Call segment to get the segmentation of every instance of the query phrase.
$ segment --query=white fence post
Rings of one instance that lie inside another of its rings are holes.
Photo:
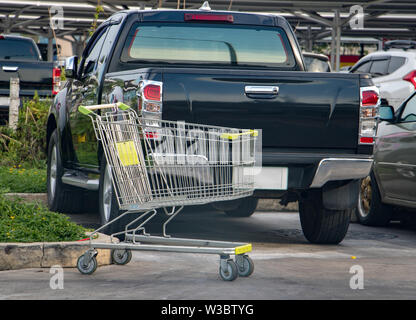
[[[20,102],[19,93],[20,89],[19,82],[19,78],[16,78],[12,77],[11,79],[10,77],[10,93],[9,114],[9,126],[11,129],[16,130],[17,128],[19,110]]]

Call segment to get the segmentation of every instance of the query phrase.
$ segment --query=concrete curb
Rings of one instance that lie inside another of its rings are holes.
[[[77,260],[89,247],[89,241],[75,242],[48,242],[26,243],[0,243],[0,271],[5,270],[10,270],[28,268],[43,268],[50,267],[54,265],[59,265],[62,267],[76,267]],[[8,193],[5,197],[16,198],[20,198],[26,202],[36,202],[47,206],[47,195],[44,193]],[[97,261],[98,265],[106,265],[111,264],[111,250],[98,249]],[[110,237],[99,233],[99,237],[92,242],[110,242]]]
[[[5,196],[11,198],[20,198],[26,202],[35,202],[43,204],[46,206],[47,206],[47,194],[45,193],[6,193]]]
[[[58,265],[62,267],[76,267],[77,260],[89,247],[89,241],[76,242],[49,242],[27,243],[0,243],[0,271],[7,270],[11,270],[27,268],[46,268],[54,265]],[[111,254],[111,250],[105,249],[98,249],[97,261],[98,265],[107,265],[112,263]],[[92,242],[110,242],[110,237],[99,233],[99,237]]]

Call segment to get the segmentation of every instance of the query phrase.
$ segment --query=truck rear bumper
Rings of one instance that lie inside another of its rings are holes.
[[[373,163],[373,159],[342,158],[325,158],[320,161],[311,185],[310,188],[319,188],[329,181],[346,180],[351,180],[360,179],[365,177],[370,174],[370,171]]]

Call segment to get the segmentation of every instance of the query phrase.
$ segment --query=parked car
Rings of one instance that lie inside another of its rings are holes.
[[[36,91],[40,97],[51,97],[56,94],[59,89],[60,83],[60,68],[53,68],[53,63],[42,61],[42,57],[36,44],[31,38],[7,35],[0,35],[0,109],[2,117],[0,123],[3,124],[8,118],[10,79],[12,77],[18,77],[20,80],[20,98],[32,98]]]
[[[43,62],[44,61],[48,61],[48,44],[46,43],[37,43],[37,45],[41,54]],[[58,59],[58,52],[62,51],[61,50],[61,46],[59,45],[53,44],[53,61],[57,61]]]
[[[382,106],[380,109],[380,122],[377,135],[374,153],[374,164],[370,175],[366,178],[362,180],[358,204],[356,212],[358,220],[364,225],[379,226],[385,225],[391,221],[394,207],[411,208],[416,208],[416,95],[414,92],[401,106],[396,112],[391,106]]]
[[[349,73],[371,73],[374,84],[380,88],[380,95],[383,105],[390,105],[396,110],[409,95],[415,91],[416,87],[416,53],[415,46],[416,42],[408,41],[387,41],[383,50],[372,53],[362,58],[350,69]]]
[[[313,72],[331,72],[332,70],[328,57],[326,55],[308,52],[302,52],[305,63],[306,69],[306,71]]]
[[[256,190],[254,196],[230,202],[219,203],[215,206],[231,216],[248,217],[254,212],[259,197],[279,198],[285,204],[299,200],[300,219],[305,237],[313,243],[340,243],[347,232],[351,214],[357,204],[359,180],[368,175],[373,161],[373,139],[377,128],[376,112],[378,104],[378,91],[368,75],[305,72],[305,66],[296,37],[288,22],[282,17],[264,14],[199,10],[131,10],[116,13],[100,25],[90,39],[81,58],[71,57],[66,65],[66,84],[56,97],[50,111],[47,128],[48,160],[47,178],[49,209],[56,211],[68,212],[81,207],[80,194],[86,190],[98,190],[101,222],[105,223],[117,217],[120,211],[111,182],[111,173],[89,118],[78,112],[78,106],[105,103],[124,102],[138,111],[144,119],[160,119],[232,127],[260,129],[262,134],[263,170],[256,177]],[[111,232],[123,227],[113,222]]]

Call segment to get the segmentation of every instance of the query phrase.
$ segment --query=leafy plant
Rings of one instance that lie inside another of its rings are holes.
[[[22,193],[42,193],[46,192],[46,168],[25,168],[25,166],[19,165],[17,166],[6,167],[4,166],[0,166],[0,184],[3,192]]]
[[[89,31],[89,35],[91,36],[95,31],[97,27],[97,21],[99,17],[100,13],[104,12],[104,8],[100,4],[101,1],[99,0],[97,1],[97,5],[95,9],[94,18]]]
[[[27,163],[32,166],[40,168],[45,166],[46,160],[45,147],[46,149],[46,125],[49,107],[51,103],[51,99],[40,100],[36,92],[33,99],[23,101],[23,106],[19,111],[19,118],[16,132],[5,126],[0,127],[0,165],[13,166],[23,165],[23,163]]]
[[[41,205],[34,203],[23,203],[19,200],[6,198],[4,195],[0,194],[0,242],[44,242],[67,241],[74,241],[86,238],[85,232],[88,230],[70,221],[68,217],[62,214],[51,212]]]

